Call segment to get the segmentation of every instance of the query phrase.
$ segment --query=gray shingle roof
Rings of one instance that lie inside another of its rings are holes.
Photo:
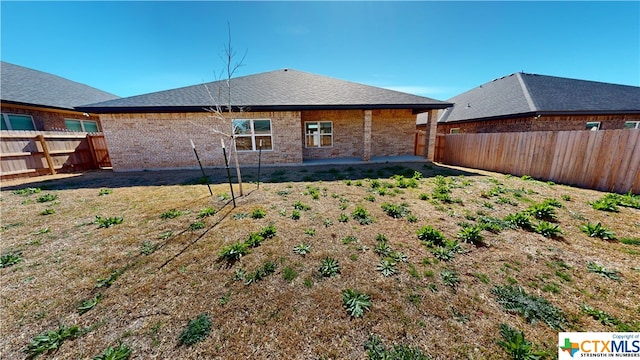
[[[1,83],[0,88],[0,98],[4,101],[15,103],[41,106],[50,108],[71,109],[80,105],[110,100],[119,98],[117,96],[80,83],[76,82],[51,74],[5,62],[0,62]]]
[[[453,107],[446,110],[438,122],[451,122],[506,117],[515,115],[564,113],[569,114],[597,114],[640,113],[640,87],[622,85],[533,74],[516,73],[492,81],[452,98],[447,101],[454,103]]]
[[[246,107],[249,111],[272,110],[334,109],[347,108],[373,109],[378,108],[399,108],[421,110],[448,107],[448,103],[424,97],[341,80],[289,69],[284,69],[235,78],[230,81],[232,107]],[[119,112],[185,111],[201,111],[205,108],[215,105],[216,101],[223,106],[228,103],[226,80],[213,82],[93,104],[80,107],[85,111],[100,113]],[[207,93],[207,88],[215,100]]]

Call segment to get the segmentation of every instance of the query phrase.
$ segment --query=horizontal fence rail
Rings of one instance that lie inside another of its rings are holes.
[[[103,134],[85,133],[38,131],[0,131],[0,177],[5,178],[11,178],[55,174],[59,171],[78,171],[112,166]]]
[[[436,161],[451,165],[461,166],[510,174],[519,176],[528,175],[538,179],[604,191],[623,193],[631,191],[636,194],[640,193],[640,129],[621,129],[617,130],[591,131],[587,130],[580,131],[493,133],[439,135],[436,144]]]

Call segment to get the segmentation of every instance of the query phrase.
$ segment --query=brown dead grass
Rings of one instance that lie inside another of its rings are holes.
[[[566,313],[571,322],[569,331],[615,331],[582,313],[579,306],[586,303],[628,322],[640,320],[639,247],[587,237],[577,228],[587,221],[600,222],[612,229],[619,238],[640,236],[640,210],[621,207],[619,214],[593,210],[587,203],[603,196],[601,192],[531,181],[488,172],[417,164],[361,166],[357,167],[263,169],[263,183],[258,191],[255,184],[245,183],[245,196],[239,199],[237,209],[217,195],[229,192],[221,177],[212,186],[215,196],[211,198],[205,185],[182,185],[198,178],[198,172],[116,173],[101,172],[2,182],[2,227],[0,252],[22,251],[23,262],[0,270],[1,314],[0,358],[24,358],[24,349],[33,337],[60,324],[92,328],[87,334],[65,343],[58,352],[48,354],[48,358],[90,358],[120,341],[133,348],[133,358],[366,359],[363,345],[370,333],[379,335],[386,344],[401,343],[418,347],[437,359],[473,358],[478,359],[508,358],[497,344],[500,322],[525,331],[527,339],[554,354],[558,333],[541,323],[528,325],[522,317],[505,312],[495,301],[491,288],[515,281],[532,294],[543,296]],[[454,239],[461,223],[481,212],[500,218],[548,198],[560,199],[564,194],[571,197],[557,213],[564,238],[555,241],[526,231],[507,230],[495,235],[484,231],[487,247],[464,246],[466,253],[457,255],[452,262],[437,262],[414,234],[422,225],[432,225]],[[231,267],[216,260],[222,246],[241,240],[273,222],[278,233]],[[376,196],[374,203],[363,199],[370,194],[369,178],[392,182],[389,177],[410,167],[425,174],[418,189],[404,189],[394,196]],[[399,265],[399,275],[385,278],[375,269],[380,259],[373,251],[377,233],[386,234],[393,249],[405,252],[409,261]],[[177,338],[188,321],[205,312],[215,323],[211,335],[193,347],[179,346]],[[349,287],[371,295],[373,307],[361,318],[351,319],[342,307],[341,291]],[[437,173],[457,179],[452,196],[463,203],[446,205],[418,199],[420,193],[431,194]],[[278,263],[276,273],[250,286],[233,281],[234,271],[241,268],[251,272],[270,260]],[[481,193],[494,187],[497,181],[507,188],[532,191],[520,199],[504,193],[519,205],[497,204],[496,197],[482,198]],[[380,206],[383,202],[406,203],[419,220],[415,223],[386,216]],[[36,203],[37,194],[26,197],[13,194],[11,190],[35,185],[59,196],[55,203]],[[356,206],[366,207],[376,222],[363,226],[351,219],[345,223],[338,222],[340,213],[350,214]],[[622,282],[616,282],[586,271],[587,264],[592,261],[621,272]],[[330,278],[319,277],[320,262],[329,255],[340,262],[341,274]],[[205,230],[188,231],[199,211],[210,205],[220,210],[217,215],[204,219]],[[105,298],[93,310],[78,316],[76,305],[101,291]],[[439,275],[444,268],[457,271],[461,280],[456,291],[444,285]],[[95,216],[124,216],[124,223],[100,230],[93,222]],[[127,269],[110,288],[94,289],[97,280],[118,269]],[[236,213],[250,213],[260,207],[268,213],[264,219],[233,219]],[[296,221],[290,218],[296,200],[312,206]],[[292,248],[303,241],[312,246],[311,253],[303,257],[292,252]],[[148,256],[140,253],[143,241],[150,241],[160,248]],[[163,220],[159,215],[172,208],[185,212],[178,218]],[[299,273],[293,281],[286,282],[281,274],[287,265]],[[319,201],[307,194],[307,185],[321,188]],[[541,291],[544,286],[555,282],[561,291],[557,294]],[[360,241],[345,246],[340,239],[352,234]],[[569,283],[555,275],[559,269],[570,276]],[[97,196],[101,188],[114,189],[111,195]],[[44,208],[55,208],[54,215],[39,215]],[[247,171],[246,179],[256,180],[255,168]],[[346,210],[339,210],[341,197],[348,199]],[[168,230],[174,234],[164,241],[158,237]],[[419,277],[409,275],[410,265],[416,268]],[[409,295],[419,296],[420,303],[409,302]],[[305,235],[304,229],[316,229],[315,236]],[[338,177],[354,179],[350,187]],[[569,265],[569,269],[558,268],[559,261]],[[461,314],[469,320],[462,321],[453,314]],[[49,233],[34,234],[47,227]],[[334,224],[325,227],[325,218]]]

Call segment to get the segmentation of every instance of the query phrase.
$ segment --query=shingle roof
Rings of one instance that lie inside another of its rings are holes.
[[[444,108],[450,106],[448,103],[424,97],[341,80],[289,69],[284,69],[235,78],[230,80],[232,107],[243,107],[251,111],[279,110],[328,109],[339,109],[356,108],[363,109],[386,108],[397,108],[421,110]],[[214,82],[119,99],[80,107],[80,109],[97,113],[124,112],[186,111],[201,111],[218,103],[223,106],[228,103],[226,80]],[[213,95],[214,101],[207,91]]]
[[[4,101],[13,103],[42,106],[51,108],[68,109],[72,110],[77,106],[102,101],[117,99],[117,96],[80,83],[76,82],[51,74],[5,62],[0,62],[1,83],[0,88],[0,98]]]
[[[597,114],[640,113],[640,87],[622,85],[533,74],[516,73],[492,81],[452,98],[447,101],[454,103],[453,107],[446,110],[438,122],[451,122],[481,119],[492,119],[517,115],[542,114]]]

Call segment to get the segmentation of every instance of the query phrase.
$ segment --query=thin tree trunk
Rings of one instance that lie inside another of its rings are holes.
[[[233,138],[234,159],[237,176],[239,185],[239,196],[243,196],[242,182],[240,169],[238,160],[235,136]]]

